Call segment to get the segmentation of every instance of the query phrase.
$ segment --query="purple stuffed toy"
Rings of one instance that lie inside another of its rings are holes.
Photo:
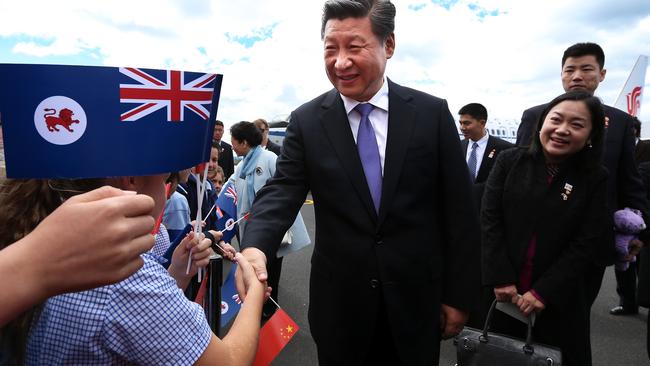
[[[615,268],[620,271],[628,270],[629,262],[636,262],[636,256],[626,260],[626,258],[629,254],[628,245],[631,241],[638,238],[638,234],[646,228],[645,224],[640,211],[628,208],[625,208],[614,212],[615,238],[615,247],[618,255],[616,261]]]

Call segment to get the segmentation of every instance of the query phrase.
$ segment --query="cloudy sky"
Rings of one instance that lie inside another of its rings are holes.
[[[262,117],[272,119],[286,114],[331,87],[324,71],[320,33],[321,0],[97,0],[17,1],[3,0],[0,4],[0,62],[127,66],[216,72],[224,75],[218,118],[230,123]],[[639,54],[650,54],[650,0],[546,0],[393,0],[397,8],[396,29],[396,54],[388,63],[387,74],[392,80],[447,99],[453,114],[467,102],[480,102],[487,106],[491,117],[518,120],[525,108],[548,101],[561,92],[560,67],[562,51],[574,42],[589,41],[598,42],[605,49],[607,76],[597,92],[604,102],[613,104]],[[642,121],[650,121],[650,101],[646,101],[640,116]]]

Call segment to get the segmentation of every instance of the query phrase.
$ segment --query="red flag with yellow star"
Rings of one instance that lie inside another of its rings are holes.
[[[274,315],[267,321],[260,331],[259,341],[255,360],[252,366],[268,366],[286,345],[296,333],[299,329],[296,323],[279,307]]]

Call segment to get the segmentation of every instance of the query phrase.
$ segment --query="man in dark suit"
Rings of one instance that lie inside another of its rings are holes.
[[[504,150],[515,146],[507,141],[491,136],[487,133],[486,126],[488,115],[487,110],[482,104],[476,103],[470,103],[461,108],[458,113],[460,129],[465,138],[461,143],[462,150],[465,155],[471,179],[473,180],[475,197],[476,204],[480,213],[480,207],[483,189],[488,176],[499,153]]]
[[[262,143],[260,145],[264,148],[272,152],[276,155],[279,156],[281,152],[281,146],[274,143],[268,138],[269,132],[269,127],[268,122],[264,119],[260,118],[252,122],[259,128],[262,133],[263,137]]]
[[[440,337],[447,338],[459,332],[467,318],[467,313],[478,291],[477,263],[473,263],[472,251],[479,239],[478,222],[472,204],[470,180],[466,169],[457,169],[464,162],[453,119],[444,100],[394,83],[383,76],[385,67],[395,48],[394,25],[395,7],[389,0],[329,0],[324,6],[322,34],[326,72],[335,88],[303,105],[292,113],[275,176],[259,191],[242,239],[242,252],[254,266],[261,280],[266,279],[265,259],[274,255],[285,231],[289,228],[309,191],[313,194],[316,223],[315,245],[311,263],[309,319],[311,332],[317,346],[320,365],[438,365]]]
[[[645,191],[634,161],[634,134],[632,118],[629,114],[604,104],[606,133],[603,163],[609,172],[607,201],[611,212],[626,207],[640,209],[644,217],[648,217],[648,205],[645,195]],[[605,77],[604,61],[605,57],[601,47],[593,43],[578,43],[568,48],[563,54],[561,78],[564,91],[584,90],[593,94]],[[613,243],[608,243],[596,259],[593,267],[586,277],[588,303],[592,304],[599,291],[606,266],[613,264],[615,256]],[[517,135],[517,145],[529,145],[538,119],[546,105],[540,105],[524,111]],[[621,299],[620,306],[610,310],[611,314],[631,314],[637,311],[636,300],[624,297],[618,288]],[[642,233],[641,240],[647,242],[648,230]],[[638,252],[639,248],[634,247],[630,249]]]
[[[635,160],[637,164],[644,162],[650,161],[650,140],[641,140],[640,136],[641,132],[641,122],[637,117],[633,117],[634,130],[635,136]]]
[[[226,181],[233,173],[234,171],[234,161],[232,149],[231,145],[224,141],[222,139],[224,132],[224,125],[222,121],[218,120],[215,123],[215,127],[213,137],[213,142],[216,142],[220,148],[219,154],[218,165],[223,169]]]
[[[461,143],[462,148],[473,184],[473,193],[475,206],[480,216],[481,202],[486,181],[499,153],[504,150],[514,147],[514,145],[504,140],[489,135],[486,128],[486,123],[488,116],[487,109],[480,103],[471,103],[462,107],[458,112],[460,129],[465,138]],[[468,326],[479,328],[483,327],[487,311],[494,298],[492,288],[484,288],[480,296],[474,303],[469,315]],[[480,257],[480,243],[476,242],[474,254]]]

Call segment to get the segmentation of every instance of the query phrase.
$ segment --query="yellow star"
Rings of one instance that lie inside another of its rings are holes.
[[[286,328],[286,329],[288,333],[292,333],[293,331],[293,327],[290,325],[289,324]]]

